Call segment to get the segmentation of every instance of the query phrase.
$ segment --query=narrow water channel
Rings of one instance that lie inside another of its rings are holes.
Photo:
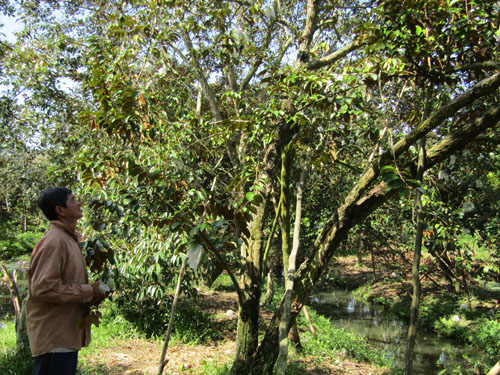
[[[404,368],[404,360],[406,347],[408,326],[404,322],[391,318],[363,303],[356,300],[350,291],[334,290],[330,292],[322,292],[313,294],[309,302],[318,312],[331,320],[335,326],[339,327],[351,332],[356,332],[367,338],[370,344],[384,350],[389,358],[393,360],[398,367]],[[414,356],[414,375],[436,375],[445,368],[451,369],[458,365],[462,365],[466,362],[463,358],[463,354],[473,357],[473,351],[461,343],[440,337],[430,332],[418,332]]]

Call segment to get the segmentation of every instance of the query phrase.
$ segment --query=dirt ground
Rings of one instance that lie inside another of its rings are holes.
[[[235,352],[235,332],[237,313],[236,294],[231,292],[207,292],[200,295],[199,303],[204,309],[213,314],[229,328],[225,334],[227,340],[209,345],[189,345],[170,344],[166,355],[167,363],[163,373],[171,375],[186,374],[199,374],[204,364],[214,363],[219,364],[231,362]],[[117,340],[111,343],[107,349],[101,350],[82,356],[81,361],[88,367],[95,369],[95,373],[106,372],[113,374],[157,375],[163,343],[141,339],[133,340]],[[301,356],[300,361],[302,367],[307,367],[303,374],[311,374],[324,375],[328,374],[339,375],[379,375],[388,373],[383,370],[367,364],[356,363],[347,358],[339,358],[321,359],[310,357],[304,360]],[[292,349],[290,355],[290,360],[299,362],[299,357],[295,356]],[[264,312],[264,319],[270,318],[270,313]]]

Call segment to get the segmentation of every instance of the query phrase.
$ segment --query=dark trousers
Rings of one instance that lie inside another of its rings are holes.
[[[34,375],[75,375],[76,373],[78,358],[78,353],[76,350],[75,352],[65,353],[47,353],[43,355],[34,357]]]

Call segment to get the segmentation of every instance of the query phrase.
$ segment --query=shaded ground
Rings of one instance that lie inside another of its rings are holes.
[[[201,294],[197,305],[215,316],[215,324],[224,327],[224,336],[226,340],[208,345],[194,345],[170,344],[166,355],[168,362],[163,374],[175,375],[182,374],[199,374],[205,364],[217,364],[230,363],[235,354],[235,342],[237,313],[236,294],[232,292],[206,292]],[[91,369],[96,374],[106,373],[111,374],[127,374],[144,375],[157,374],[163,343],[150,340],[135,339],[133,340],[117,340],[111,343],[108,348],[82,355],[81,362],[85,363],[87,369]],[[291,350],[290,355],[291,362],[304,369],[302,374],[333,375],[379,375],[388,373],[368,364],[356,363],[347,358],[330,358],[300,357]],[[264,311],[263,318],[268,320],[272,315]]]

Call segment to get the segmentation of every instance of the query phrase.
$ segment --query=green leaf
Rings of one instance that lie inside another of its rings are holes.
[[[397,180],[390,181],[388,184],[389,189],[397,189],[402,187],[406,185],[405,184],[401,179],[397,179]]]
[[[253,201],[255,197],[255,193],[251,192],[247,192],[245,195],[245,197],[249,202],[253,202]]]
[[[380,171],[381,174],[383,174],[391,172],[395,173],[397,171],[395,167],[388,165],[387,166],[383,166]]]
[[[417,191],[424,195],[428,195],[427,191],[424,188],[420,186],[416,188]]]
[[[410,191],[411,190],[407,188],[403,188],[398,191],[398,195],[400,199],[405,197],[406,196],[407,196]]]
[[[383,180],[388,183],[395,180],[400,180],[400,176],[395,173],[386,173],[382,175]]]

